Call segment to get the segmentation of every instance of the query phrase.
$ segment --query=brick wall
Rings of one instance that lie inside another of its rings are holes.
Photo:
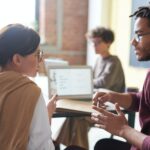
[[[44,43],[42,47],[45,51],[45,57],[60,58],[69,61],[70,64],[75,65],[82,65],[86,64],[86,44],[85,33],[87,32],[88,12],[88,0],[40,0],[40,21],[39,26],[40,24],[40,30],[39,30],[41,37],[45,44]]]

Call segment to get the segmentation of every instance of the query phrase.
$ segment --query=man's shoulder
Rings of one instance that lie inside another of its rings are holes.
[[[115,60],[120,60],[118,56],[114,55],[110,55],[110,59]]]
[[[121,62],[118,56],[114,55],[111,55],[109,60],[111,60],[109,61],[116,64],[120,64]]]

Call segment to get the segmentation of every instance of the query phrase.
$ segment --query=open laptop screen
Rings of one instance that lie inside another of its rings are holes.
[[[49,95],[50,97],[54,94],[56,93],[60,98],[72,98],[76,99],[83,98],[92,98],[93,90],[92,74],[92,70],[91,67],[87,66],[53,66],[48,69],[48,73],[49,91]]]

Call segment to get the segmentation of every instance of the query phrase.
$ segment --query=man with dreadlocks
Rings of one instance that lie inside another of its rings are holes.
[[[128,142],[124,142],[112,139],[104,139],[97,142],[95,146],[95,150],[108,150],[112,149],[119,150],[150,150],[150,70],[147,74],[142,91],[138,93],[119,93],[115,92],[103,93],[96,93],[93,99],[93,110],[94,108],[97,112],[98,113],[93,113],[91,118],[95,123],[97,127],[104,129],[112,134],[119,136],[127,140]],[[135,17],[134,32],[135,34],[131,42],[134,47],[136,56],[138,61],[146,61],[150,60],[150,7],[139,7],[139,9],[129,17]],[[133,111],[139,111],[139,117],[141,128],[141,132],[140,132],[129,126],[125,117],[124,113],[120,110],[120,106],[126,109]],[[115,104],[115,106],[117,114],[112,114],[114,113],[109,112],[102,107],[104,103],[104,102],[109,101]]]

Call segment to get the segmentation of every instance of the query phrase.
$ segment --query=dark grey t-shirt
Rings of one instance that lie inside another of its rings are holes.
[[[96,62],[93,72],[93,78],[94,88],[98,89],[99,88],[103,88],[118,92],[124,92],[125,90],[125,79],[123,69],[120,61],[118,57],[116,56],[110,55],[109,57],[105,58],[103,58],[99,56]]]

